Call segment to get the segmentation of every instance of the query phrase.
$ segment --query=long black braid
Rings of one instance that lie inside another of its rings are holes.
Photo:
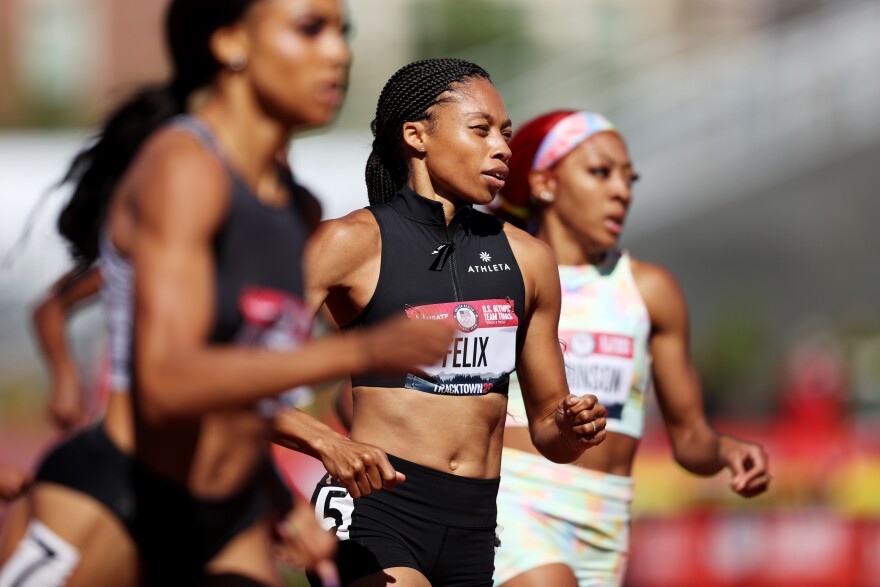
[[[401,151],[403,123],[431,120],[430,108],[441,101],[440,96],[446,92],[453,91],[452,84],[474,77],[490,79],[489,74],[479,66],[465,60],[450,58],[439,58],[419,61],[408,64],[394,73],[382,89],[377,105],[376,118],[370,123],[374,139],[365,172],[369,201],[373,205],[389,201],[407,180],[408,169]]]

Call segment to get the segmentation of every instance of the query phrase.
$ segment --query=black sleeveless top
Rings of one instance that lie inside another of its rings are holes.
[[[225,220],[216,233],[213,243],[215,267],[215,310],[210,342],[233,343],[265,347],[279,350],[294,348],[310,336],[313,320],[302,301],[304,294],[302,259],[310,230],[305,207],[311,195],[295,182],[289,170],[279,164],[279,176],[291,195],[291,203],[282,209],[262,204],[251,189],[231,166],[208,128],[195,117],[184,115],[171,120],[172,128],[189,132],[217,156],[227,170],[231,191],[229,205]],[[261,402],[261,408],[270,413],[277,405],[274,400]],[[280,396],[285,404],[295,400],[295,394],[287,393]]]
[[[442,205],[404,187],[387,203],[368,207],[379,225],[382,249],[379,280],[372,298],[357,320],[347,326],[366,326],[404,312],[412,319],[453,320],[459,331],[442,361],[417,372],[398,376],[368,375],[352,377],[352,386],[398,387],[445,395],[480,395],[491,392],[506,393],[509,375],[515,369],[518,325],[523,318],[525,294],[523,278],[499,219],[466,206],[459,208],[447,227]]]

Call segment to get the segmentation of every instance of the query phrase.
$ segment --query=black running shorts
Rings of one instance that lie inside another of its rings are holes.
[[[347,585],[360,578],[392,567],[406,567],[416,569],[428,578],[433,586],[482,587],[492,585],[496,540],[496,499],[500,479],[478,479],[456,476],[388,455],[392,465],[406,476],[406,480],[390,491],[382,490],[354,500],[337,480],[327,475],[319,482],[312,496],[312,503],[325,528],[333,530],[341,541],[337,553],[337,561],[342,584]],[[320,585],[314,577],[309,577],[312,586]]]

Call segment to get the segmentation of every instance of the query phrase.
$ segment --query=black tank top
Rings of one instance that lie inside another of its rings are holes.
[[[348,326],[366,326],[404,312],[412,319],[437,319],[454,321],[459,330],[442,361],[417,372],[393,377],[374,375],[353,376],[352,386],[397,387],[444,395],[480,395],[491,392],[507,393],[509,374],[515,369],[518,325],[523,318],[525,291],[523,278],[499,219],[467,206],[459,208],[447,227],[442,205],[403,187],[388,203],[368,207],[379,225],[382,248],[379,279],[372,298],[357,320]]]
[[[250,188],[230,165],[207,127],[195,117],[184,115],[171,121],[172,128],[187,131],[218,156],[228,173],[231,192],[229,206],[225,220],[215,235],[213,244],[215,267],[215,310],[210,341],[221,343],[234,343],[265,347],[280,350],[294,348],[311,335],[313,318],[303,304],[304,286],[302,263],[304,248],[310,232],[305,207],[311,195],[295,182],[289,170],[279,164],[279,176],[291,195],[291,204],[282,208],[271,207],[260,202]],[[261,408],[269,414],[278,407],[277,400],[287,404],[296,401],[298,390],[290,390],[275,400],[261,402]]]

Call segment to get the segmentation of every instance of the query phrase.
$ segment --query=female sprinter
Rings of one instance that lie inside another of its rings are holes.
[[[126,438],[131,436],[130,404],[130,388],[128,375],[129,353],[127,334],[112,326],[119,324],[118,312],[129,313],[130,303],[119,304],[113,296],[113,285],[104,288],[99,258],[87,271],[80,264],[56,282],[33,311],[33,322],[40,348],[49,369],[51,385],[46,415],[63,433],[87,423],[90,412],[102,414],[104,429]],[[81,384],[79,368],[67,345],[67,325],[74,310],[90,302],[101,293],[108,316],[110,350],[106,353],[113,358],[113,365],[105,364],[106,370],[99,387],[100,397],[89,399]],[[298,566],[312,567],[335,551],[335,539],[321,529],[306,506],[293,511],[283,525],[278,527],[279,537],[287,539],[278,544],[278,553]],[[14,548],[28,523],[27,505],[14,501],[4,521],[0,541],[6,549]],[[304,206],[310,232],[320,220],[320,204],[303,188],[297,190],[298,204]],[[290,505],[290,498],[282,494],[274,515],[283,516]],[[4,494],[4,478],[15,479],[10,475],[3,476],[4,468],[0,465],[0,499],[11,500]],[[284,492],[283,485],[270,475],[268,482]],[[9,552],[0,552],[0,561],[9,556]],[[31,477],[21,472],[21,481]],[[22,493],[29,482],[20,484]],[[14,540],[5,536],[15,536]]]
[[[644,395],[652,377],[677,462],[690,472],[709,476],[727,467],[731,473],[731,488],[746,498],[765,491],[769,481],[766,456],[760,445],[718,434],[705,419],[698,380],[689,356],[686,302],[674,278],[661,267],[638,261],[616,248],[632,198],[632,184],[637,178],[622,136],[603,116],[594,113],[565,111],[543,115],[525,124],[512,139],[511,174],[494,207],[501,216],[525,226],[551,247],[558,260],[563,292],[559,336],[564,349],[569,388],[574,394],[594,393],[607,409],[607,440],[601,447],[585,453],[572,464],[557,465],[542,459],[524,426],[526,411],[520,391],[524,378],[512,379],[499,497],[499,523],[504,529],[496,560],[495,584],[508,587],[553,586],[609,586],[622,584],[627,556],[632,489],[631,468],[644,425]]]
[[[263,481],[274,396],[289,388],[363,370],[398,370],[436,359],[448,345],[448,328],[399,322],[371,331],[304,343],[311,321],[296,298],[303,293],[300,256],[308,232],[299,189],[275,159],[295,129],[328,124],[340,103],[349,60],[344,18],[338,0],[172,0],[166,28],[174,75],[167,84],[143,91],[111,115],[98,141],[75,160],[70,175],[77,187],[60,223],[85,266],[101,254],[111,348],[122,365],[105,424],[85,430],[57,448],[41,465],[30,501],[31,521],[26,534],[0,575],[0,585],[193,585],[197,584],[276,585],[281,583],[267,548],[266,498]],[[379,355],[375,350],[402,339],[406,348],[392,356]]]
[[[456,326],[456,338],[439,361],[393,376],[376,373],[353,378],[354,412],[350,438],[382,449],[405,480],[390,491],[381,491],[356,499],[330,474],[317,485],[313,498],[318,516],[340,537],[338,564],[343,584],[357,586],[491,586],[496,535],[496,499],[509,375],[517,367],[524,388],[532,441],[551,460],[567,463],[604,438],[604,410],[591,395],[580,399],[567,393],[562,356],[556,337],[560,295],[553,257],[548,247],[522,231],[474,209],[473,204],[489,204],[506,180],[511,124],[503,102],[483,68],[455,59],[433,59],[409,64],[395,73],[382,89],[373,126],[375,139],[365,174],[371,207],[321,225],[307,251],[308,284],[307,304],[314,312],[325,302],[337,323],[354,332],[390,316],[405,315],[417,322],[446,322]],[[376,351],[391,354],[403,351],[403,340]]]

